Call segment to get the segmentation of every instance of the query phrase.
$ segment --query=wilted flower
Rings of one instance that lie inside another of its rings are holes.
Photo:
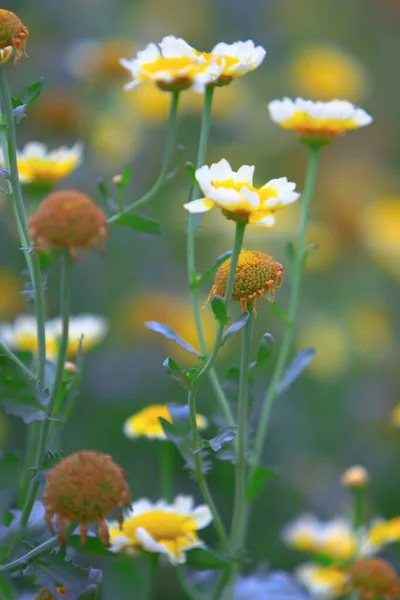
[[[327,102],[305,100],[298,98],[294,101],[288,98],[281,100],[272,100],[268,106],[271,119],[286,129],[291,129],[298,132],[302,140],[308,143],[322,144],[327,143],[335,136],[344,132],[368,125],[372,122],[372,117],[362,109],[356,107],[346,100],[334,100]]]
[[[253,187],[253,180],[254,166],[244,165],[237,171],[233,171],[227,160],[223,159],[218,163],[213,163],[210,167],[204,166],[196,170],[195,176],[204,195],[202,199],[195,200],[184,205],[187,210],[192,213],[201,213],[211,210],[214,206],[218,206],[226,217],[235,220],[242,220],[247,223],[266,226],[271,226],[276,221],[272,214],[298,199],[299,194],[294,191],[295,183],[288,182],[287,178],[273,179],[260,188]]]
[[[296,54],[290,65],[290,81],[293,82],[293,87],[302,95],[326,100],[337,97],[347,97],[352,100],[357,100],[365,91],[367,87],[367,75],[362,64],[346,50],[330,44],[322,43],[316,43],[302,47]]]
[[[317,555],[322,555],[335,560],[349,560],[356,554],[358,540],[349,522],[345,519],[341,517],[325,522],[320,521],[312,515],[302,515],[293,522],[288,524],[284,529],[283,534],[283,539],[287,545],[295,549]]]
[[[79,142],[70,148],[64,146],[49,152],[44,144],[37,142],[31,142],[26,144],[23,150],[17,153],[18,172],[21,183],[53,183],[58,180],[67,176],[71,173],[81,164],[82,160],[83,146]],[[5,162],[3,152],[0,149],[0,163],[4,166]]]
[[[390,564],[383,560],[378,558],[370,558],[355,561],[350,567],[348,571],[348,589],[356,591],[361,600],[376,600],[380,599],[387,600],[397,600],[400,596],[400,580],[396,571]]]
[[[232,300],[240,301],[244,311],[249,301],[254,307],[258,298],[261,302],[267,291],[269,295],[269,301],[273,301],[274,297],[275,289],[281,285],[283,272],[283,268],[281,264],[274,261],[274,259],[264,253],[256,251],[242,250],[240,253],[237,264],[232,295]],[[214,283],[210,292],[210,297],[217,294],[223,298],[225,297],[226,288],[231,261],[230,257],[219,267],[216,273]]]
[[[11,45],[15,53],[14,65],[22,58],[27,56],[25,48],[29,33],[29,31],[17,16],[12,12],[4,9],[0,9],[0,48],[5,49]]]
[[[167,405],[158,404],[154,404],[144,408],[131,416],[125,421],[123,429],[125,435],[132,439],[143,436],[152,439],[159,439],[164,440],[166,437],[159,419],[162,418],[171,423],[173,422]],[[204,429],[208,425],[207,420],[204,416],[197,414],[196,418],[198,429]]]
[[[76,257],[80,250],[91,250],[99,241],[104,242],[108,235],[105,215],[89,196],[77,190],[62,190],[51,193],[43,199],[36,211],[29,219],[28,230],[36,247],[45,251],[64,247],[72,257]]]
[[[118,552],[134,548],[150,552],[165,554],[173,565],[181,564],[186,562],[186,552],[191,549],[204,547],[204,543],[197,537],[197,530],[202,529],[209,525],[212,520],[212,516],[209,507],[205,505],[193,507],[194,502],[192,496],[177,496],[172,504],[168,504],[163,499],[153,504],[147,499],[140,499],[132,505],[133,516],[128,516],[123,523],[122,530],[119,530],[116,523],[109,523],[111,540],[111,551]]]
[[[78,351],[80,338],[82,338],[82,348],[83,352],[89,351],[98,346],[107,334],[109,327],[109,322],[105,317],[96,315],[86,314],[71,316],[69,323],[69,338],[67,350],[68,357],[75,357]],[[46,332],[49,331],[59,341],[62,331],[62,323],[60,318],[56,318],[47,322],[46,327]]]
[[[157,84],[163,91],[175,91],[187,89],[191,87],[199,91],[203,91],[206,85],[215,80],[222,73],[222,67],[215,62],[209,61],[182,39],[171,35],[163,38],[159,44],[151,43],[143,50],[137,53],[137,57],[131,60],[121,59],[121,64],[132,74],[133,80],[124,87],[128,89],[132,89],[143,83],[150,81]]]
[[[63,459],[48,472],[46,485],[44,493],[44,501],[46,508],[46,523],[52,531],[52,518],[56,514],[56,526],[60,539],[60,544],[66,544],[65,528],[72,522],[80,522],[81,543],[85,543],[89,522],[97,522],[99,526],[99,536],[106,546],[109,546],[109,531],[105,518],[112,509],[118,508],[120,527],[123,521],[122,507],[130,508],[130,495],[125,479],[125,473],[108,455],[92,451],[79,451]]]
[[[344,570],[329,566],[324,566],[311,563],[306,563],[299,566],[295,573],[298,580],[311,594],[315,600],[327,600],[340,596],[344,593],[346,584],[348,580],[348,575]]]

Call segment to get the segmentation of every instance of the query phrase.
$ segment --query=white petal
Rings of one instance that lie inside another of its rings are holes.
[[[212,522],[213,518],[210,509],[207,505],[200,505],[194,509],[192,513],[192,517],[196,523],[198,529],[202,529],[208,526]]]
[[[153,510],[153,504],[150,500],[146,498],[143,498],[136,501],[132,504],[132,509],[134,516]]]
[[[274,225],[275,221],[275,217],[273,215],[269,215],[267,216],[262,218],[257,221],[251,221],[252,224],[259,226],[263,226],[270,227]]]
[[[272,120],[278,123],[282,122],[292,117],[296,109],[294,102],[288,98],[284,98],[283,100],[275,100],[271,101],[268,105],[268,109]]]
[[[235,181],[246,183],[250,184],[252,187],[253,183],[253,176],[255,167],[252,165],[242,165],[237,172],[235,177]]]
[[[215,202],[219,205],[224,208],[230,209],[238,207],[243,203],[243,198],[239,192],[231,188],[220,187],[216,188],[212,188],[210,195]]]
[[[121,551],[125,547],[130,545],[130,541],[129,538],[124,535],[121,535],[123,534],[115,536],[111,542],[111,545],[109,549],[109,550],[116,553]]]
[[[241,195],[245,198],[251,207],[256,208],[260,206],[260,198],[257,192],[252,190],[249,190],[245,185],[240,191]]]
[[[168,549],[164,545],[159,543],[153,539],[151,535],[144,528],[140,527],[136,529],[135,534],[138,541],[140,542],[144,549],[150,552],[155,552],[165,554],[169,554]]]
[[[177,513],[179,513],[189,515],[191,512],[193,507],[194,501],[193,497],[191,496],[179,495],[175,498],[173,505],[173,506]]]
[[[186,41],[181,38],[177,38],[171,35],[163,38],[160,44],[161,52],[164,58],[172,58],[179,57],[188,56],[199,62],[198,58],[194,52],[194,50]]]
[[[212,209],[215,204],[214,202],[208,199],[204,198],[202,199],[194,200],[194,201],[184,204],[184,208],[188,210],[191,213],[203,213],[208,211]]]
[[[45,158],[47,152],[47,148],[43,143],[37,142],[28,142],[24,147],[19,156],[24,157]]]

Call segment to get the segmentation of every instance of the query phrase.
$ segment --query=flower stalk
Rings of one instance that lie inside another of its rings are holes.
[[[301,204],[301,219],[294,265],[292,273],[292,287],[288,315],[288,322],[284,338],[264,401],[255,442],[253,464],[249,476],[251,480],[260,462],[270,418],[272,407],[278,395],[279,383],[287,365],[292,346],[299,303],[302,274],[307,255],[306,240],[307,227],[312,199],[316,182],[319,158],[321,147],[312,145],[309,149],[308,165],[304,191]]]

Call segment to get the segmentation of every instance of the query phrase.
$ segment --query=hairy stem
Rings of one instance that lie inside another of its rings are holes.
[[[118,223],[118,221],[121,217],[134,211],[152,199],[161,189],[165,183],[171,168],[171,164],[176,137],[176,129],[179,99],[179,92],[172,92],[169,117],[168,121],[166,142],[163,162],[159,176],[153,186],[140,198],[125,208],[123,208],[121,204],[119,213],[108,218],[107,223]]]

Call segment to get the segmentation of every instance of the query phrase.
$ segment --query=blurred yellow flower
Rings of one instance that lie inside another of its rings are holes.
[[[357,101],[365,93],[367,86],[367,74],[362,64],[348,52],[334,45],[322,44],[311,44],[302,48],[294,57],[289,66],[289,78],[295,90],[304,97],[319,98],[323,100],[346,97],[353,101]]]
[[[304,324],[300,329],[297,340],[297,347],[300,349],[306,347],[312,347],[316,348],[317,353],[307,368],[307,371],[310,375],[319,379],[333,379],[339,377],[347,370],[349,363],[349,346],[348,337],[344,328],[343,329],[337,321],[331,318],[316,315],[311,322]]]
[[[315,599],[327,600],[341,596],[344,592],[348,577],[345,570],[329,566],[323,566],[312,563],[304,563],[297,568],[296,573],[296,577],[299,581]]]
[[[383,310],[376,306],[359,304],[350,308],[347,315],[347,330],[351,338],[351,341],[357,354],[362,358],[369,361],[384,360],[393,352],[395,341],[392,332],[393,326],[388,316]]]
[[[222,66],[218,65],[215,60],[208,60],[182,39],[171,35],[163,38],[159,44],[151,43],[143,50],[138,52],[136,58],[129,60],[122,58],[119,62],[132,74],[132,81],[124,86],[127,90],[132,89],[146,82],[153,82],[161,89],[165,91],[175,91],[187,89],[192,87],[199,91],[204,91],[206,85],[214,81],[221,74]]]
[[[80,315],[70,317],[69,334],[69,342],[67,351],[68,357],[75,357],[78,351],[79,339],[83,334],[82,347],[83,351],[90,351],[100,343],[105,336],[108,330],[108,321],[103,317],[92,315]],[[0,324],[0,339],[6,343],[13,350],[30,352],[35,353],[37,349],[36,317],[29,315],[20,315],[15,318],[13,323]],[[46,338],[46,356],[48,360],[55,360],[57,356],[58,346],[62,328],[60,317],[46,322],[45,326]]]
[[[391,543],[400,541],[400,517],[396,517],[388,520],[378,521],[372,524],[368,531],[367,538],[367,542],[377,549],[381,548],[381,547]]]
[[[268,106],[271,119],[286,129],[295,130],[305,140],[317,140],[322,143],[328,141],[333,137],[344,132],[369,125],[372,121],[372,117],[362,109],[356,107],[346,100],[332,100],[328,102],[315,101],[298,98],[294,101],[288,98],[281,100],[272,100]]]
[[[199,351],[198,338],[190,302],[180,296],[148,290],[143,290],[138,296],[125,298],[118,304],[116,312],[116,319],[120,318],[120,325],[124,341],[128,340],[127,331],[135,334],[139,332],[147,337],[155,335],[144,324],[149,321],[156,321],[169,326],[180,336]],[[209,311],[203,311],[201,316],[206,343],[209,349],[214,342],[216,328],[214,319]],[[157,340],[167,345],[168,350],[179,356],[183,360],[191,356],[172,342],[161,336]],[[132,339],[138,339],[136,334]]]
[[[326,223],[318,223],[314,222],[309,224],[307,232],[307,244],[316,244],[317,248],[311,251],[307,258],[306,269],[313,272],[318,272],[330,269],[341,254],[341,242],[337,233]]]
[[[67,72],[78,79],[91,82],[103,82],[108,84],[112,81],[121,82],[124,77],[124,71],[119,61],[119,57],[132,51],[132,44],[129,40],[119,37],[112,37],[101,39],[92,39],[84,40],[74,44],[67,52],[64,58],[64,62]]]
[[[139,136],[136,123],[123,118],[114,108],[112,111],[102,112],[98,113],[91,124],[90,141],[97,160],[106,166],[115,165],[121,166],[121,162],[126,161],[126,157],[133,154],[137,148],[139,143]]]
[[[165,440],[166,437],[159,419],[162,418],[171,423],[173,422],[167,405],[158,404],[154,404],[144,408],[127,419],[124,424],[123,429],[125,435],[132,439],[143,436],[152,439],[158,439]],[[206,428],[208,424],[207,420],[204,416],[197,414],[196,419],[198,428],[202,429]]]
[[[225,216],[234,220],[243,219],[248,223],[268,227],[274,224],[275,220],[274,213],[297,200],[300,195],[295,192],[295,183],[288,182],[287,178],[273,179],[260,188],[253,187],[253,180],[254,166],[244,165],[235,173],[226,159],[222,159],[219,163],[213,163],[210,168],[206,165],[196,170],[195,176],[204,195],[202,199],[195,200],[184,205],[187,210],[192,213],[201,213],[209,211],[215,206],[221,208]]]
[[[301,551],[324,556],[336,561],[345,561],[350,559],[355,556],[357,549],[357,538],[352,529],[350,522],[346,519],[340,517],[324,522],[320,521],[312,515],[305,514],[299,517],[293,522],[288,524],[284,529],[283,534],[283,539],[288,546]]]
[[[392,275],[398,279],[400,276],[400,196],[398,197],[385,197],[369,204],[364,208],[361,214],[360,225],[362,238],[366,247],[374,261],[385,269]]]
[[[133,516],[126,514],[121,531],[117,522],[109,522],[111,545],[111,551],[116,552],[126,551],[133,547],[137,549],[166,555],[171,564],[175,566],[186,562],[186,552],[194,548],[201,548],[205,546],[198,536],[197,531],[206,527],[212,522],[212,516],[209,507],[205,505],[200,505],[194,508],[194,502],[192,496],[177,496],[171,505],[163,500],[153,503],[146,499],[135,501],[132,506]]]
[[[395,407],[392,413],[392,423],[396,428],[400,428],[400,401]]]
[[[0,319],[9,319],[15,316],[15,314],[19,312],[22,307],[21,287],[19,281],[11,271],[3,267],[0,270]]]
[[[17,154],[18,170],[21,183],[35,183],[39,182],[52,183],[67,176],[79,167],[82,161],[83,147],[79,142],[70,148],[64,146],[49,152],[44,144],[37,142],[31,142],[26,144],[23,150]],[[5,161],[3,153],[0,149],[0,162],[4,167]]]

